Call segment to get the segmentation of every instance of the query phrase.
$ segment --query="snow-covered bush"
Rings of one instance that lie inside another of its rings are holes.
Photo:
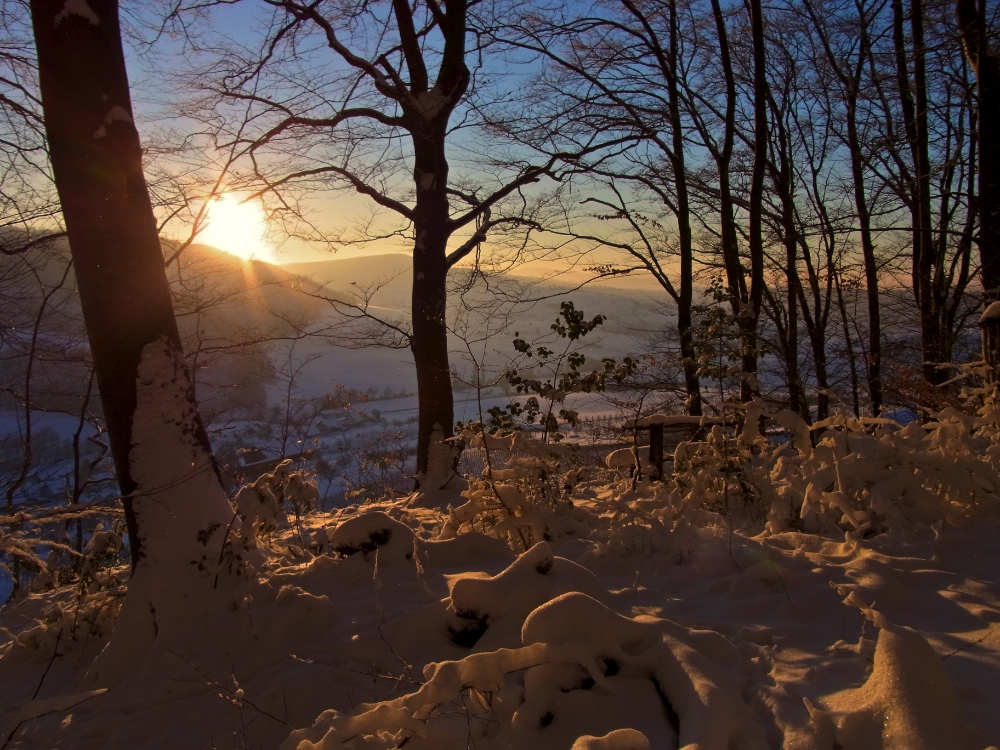
[[[126,553],[121,519],[114,513],[107,513],[104,509],[60,512],[47,511],[37,514],[22,512],[7,520],[8,524],[0,524],[0,553],[13,562],[8,566],[0,556],[0,570],[23,586],[25,591],[39,592],[52,590],[65,585],[74,585],[82,591],[91,591],[116,585],[120,582],[115,571],[123,563]],[[77,542],[72,544],[67,531],[67,524],[71,522],[79,523],[86,518],[97,519],[95,527],[85,535],[81,529]]]
[[[547,443],[527,433],[511,430],[502,431],[494,435],[467,428],[461,435],[468,446],[484,448],[487,459],[483,476],[469,478],[469,489],[463,492],[466,502],[451,511],[442,533],[446,538],[468,530],[485,531],[506,540],[514,550],[523,551],[540,541],[564,533],[571,533],[574,527],[572,503],[569,498],[575,486],[590,473],[590,468],[578,465],[573,446]],[[496,456],[501,453],[506,457],[503,467],[493,465]]]
[[[116,520],[106,527],[99,521],[80,554],[64,543],[56,542],[46,545],[50,552],[44,560],[36,556],[37,574],[28,587],[28,593],[34,598],[26,598],[27,606],[33,605],[38,611],[37,622],[12,639],[17,646],[29,649],[55,650],[57,644],[96,636],[103,637],[111,633],[120,608],[127,569],[123,562],[124,540],[121,520]]]
[[[787,409],[771,414],[761,400],[744,407],[743,427],[735,434],[716,424],[701,440],[677,444],[663,482],[651,482],[639,476],[630,479],[609,468],[580,465],[571,444],[546,444],[526,433],[509,431],[492,435],[466,430],[463,436],[470,446],[485,448],[488,460],[481,477],[471,477],[464,504],[452,509],[442,534],[451,535],[474,529],[505,539],[515,551],[523,551],[536,542],[576,534],[592,534],[596,525],[604,542],[614,545],[626,537],[663,548],[663,537],[688,534],[684,527],[698,527],[707,523],[774,533],[786,530],[869,535],[906,524],[949,522],[995,502],[1000,491],[1000,409],[990,393],[974,415],[948,406],[926,422],[903,425],[891,419],[860,418],[839,414],[810,426]],[[490,465],[490,452],[508,457],[500,466]]]
[[[263,474],[256,480],[240,489],[235,496],[236,508],[241,524],[238,536],[245,550],[257,547],[261,539],[269,539],[275,530],[289,526],[289,511],[297,525],[304,514],[315,508],[319,500],[319,491],[315,483],[303,472],[294,468],[292,460],[284,460],[272,472]]]
[[[667,459],[663,482],[649,482],[641,475],[632,476],[630,489],[617,492],[632,510],[653,513],[668,528],[677,530],[683,525],[710,522],[749,530],[831,532],[870,535],[902,524],[949,522],[996,502],[1000,489],[1000,405],[993,391],[967,389],[965,409],[949,407],[928,416],[927,421],[904,424],[888,418],[860,418],[840,413],[810,426],[788,409],[771,413],[760,399],[740,408],[742,426],[736,434],[716,424],[702,439],[681,441]],[[614,487],[614,479],[604,476],[606,488]],[[576,498],[570,492],[564,500],[571,505]]]

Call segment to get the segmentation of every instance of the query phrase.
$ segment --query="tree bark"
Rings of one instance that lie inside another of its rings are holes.
[[[740,333],[741,361],[741,401],[746,402],[752,399],[756,389],[757,358],[756,351],[756,335],[763,289],[754,290],[752,283],[748,284],[739,250],[739,241],[730,173],[736,132],[736,112],[737,94],[724,13],[719,0],[712,0],[711,5],[719,42],[720,63],[723,70],[726,100],[723,125],[724,129],[721,147],[713,151],[719,178],[719,206],[721,249],[731,307]],[[751,278],[755,278],[756,267],[752,258]],[[753,199],[751,198],[751,218],[753,214]],[[757,169],[755,156],[755,175]],[[751,247],[752,257],[755,250]]]
[[[842,81],[846,88],[846,117],[847,137],[850,157],[855,207],[858,218],[866,284],[866,294],[868,317],[868,345],[866,367],[868,391],[873,415],[880,416],[884,401],[881,343],[882,338],[878,270],[871,224],[871,217],[866,194],[862,150],[857,124],[857,107],[863,66],[868,52],[868,41],[867,26],[863,24],[861,47],[857,67],[850,78],[842,74]]]
[[[448,178],[448,164],[445,154],[445,138],[442,132],[438,137],[424,138],[418,135],[414,137],[415,165],[414,177],[417,188],[417,199],[414,214],[414,230],[415,234],[411,307],[412,321],[411,347],[417,376],[418,396],[417,483],[420,487],[432,468],[429,463],[432,444],[453,437],[454,417],[453,393],[449,360],[446,313],[448,261],[447,246],[450,234],[448,201],[445,189]]]
[[[678,49],[680,38],[676,0],[669,0],[669,48],[667,54],[668,113],[672,134],[672,150],[669,155],[673,169],[677,203],[676,217],[680,255],[680,276],[677,324],[684,373],[688,415],[701,416],[703,412],[699,373],[693,331],[693,301],[694,281],[693,266],[694,246],[692,229],[683,126],[680,107]]]
[[[912,80],[906,53],[905,13],[902,0],[892,0],[894,50],[900,101],[913,170],[909,180],[907,203],[911,214],[913,246],[912,255],[912,274],[914,293],[920,316],[924,377],[929,383],[940,384],[948,378],[947,372],[936,366],[951,359],[941,321],[941,303],[935,277],[937,258],[934,248],[932,228],[927,111],[928,107],[927,94],[923,11],[922,0],[910,0],[909,21],[913,54]]]
[[[1000,299],[1000,51],[990,47],[985,0],[957,0],[957,13],[965,52],[976,74],[978,93],[978,193],[980,272],[984,295],[983,308]],[[1000,317],[991,317],[981,321],[983,356],[996,378],[1000,375]]]
[[[763,197],[768,145],[768,90],[763,11],[761,0],[747,0],[750,14],[753,59],[754,121],[754,153],[749,200],[749,226],[750,282],[746,303],[737,318],[742,335],[742,368],[741,399],[745,404],[760,392],[757,380],[758,358],[757,350],[758,326],[763,297],[764,283]]]
[[[120,35],[116,0],[93,0],[75,5],[56,0],[31,0],[31,11],[37,49],[41,93],[51,162],[71,248],[78,289],[123,502],[134,568],[145,555],[147,539],[158,530],[145,527],[135,499],[150,487],[139,487],[133,432],[140,362],[148,346],[163,341],[181,362],[181,347],[162,257],[156,222],[142,170],[142,152],[132,113],[128,81]],[[213,512],[232,517],[205,431],[194,403],[188,378],[185,387],[189,402],[182,428],[203,451],[219,491]]]

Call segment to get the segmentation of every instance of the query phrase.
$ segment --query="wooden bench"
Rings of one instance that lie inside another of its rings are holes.
[[[658,413],[636,419],[625,425],[623,429],[636,432],[649,431],[649,466],[652,480],[663,478],[664,450],[666,435],[677,438],[672,441],[674,447],[686,437],[690,439],[716,425],[727,426],[734,424],[733,420],[727,420],[720,417],[681,415]]]

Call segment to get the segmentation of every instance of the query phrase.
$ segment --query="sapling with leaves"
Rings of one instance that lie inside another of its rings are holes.
[[[533,363],[532,370],[543,374],[543,378],[535,378],[514,367],[510,368],[505,375],[507,381],[518,393],[527,396],[523,403],[515,400],[504,407],[494,407],[488,410],[490,416],[489,425],[492,430],[514,427],[517,421],[541,425],[543,442],[562,440],[566,436],[559,431],[561,426],[578,424],[578,412],[565,407],[566,397],[572,393],[604,392],[609,378],[619,384],[634,371],[635,362],[627,356],[619,363],[615,359],[606,357],[601,360],[601,367],[588,372],[583,369],[586,361],[579,341],[605,322],[607,316],[597,315],[588,321],[582,310],[577,310],[572,300],[560,303],[560,314],[550,328],[555,337],[555,342],[562,342],[560,352],[548,345],[552,339],[551,334],[541,343],[529,343],[515,332],[514,349],[528,362]]]
[[[723,413],[729,403],[738,404],[741,380],[755,375],[743,371],[741,365],[744,345],[741,338],[739,320],[729,306],[729,293],[720,277],[714,277],[710,282],[703,302],[693,307],[696,320],[693,333],[693,344],[697,357],[697,368],[699,377],[714,384],[717,388],[718,408]],[[758,348],[754,357],[761,357],[764,351]],[[753,387],[758,387],[755,381]]]

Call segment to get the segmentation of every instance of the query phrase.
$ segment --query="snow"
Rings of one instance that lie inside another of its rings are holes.
[[[630,729],[619,729],[600,737],[594,737],[589,735],[578,738],[570,750],[651,750],[649,740],[640,732]]]
[[[451,100],[449,96],[440,89],[438,85],[436,85],[427,91],[414,95],[413,100],[415,108],[420,115],[427,121],[433,120]]]
[[[119,105],[114,105],[108,112],[103,119],[102,123],[95,132],[93,138],[97,139],[106,137],[107,133],[107,126],[117,121],[132,124],[133,120],[128,111],[123,107]],[[80,0],[85,3],[86,0]]]
[[[56,26],[71,16],[81,17],[96,27],[100,25],[100,19],[88,4],[87,0],[65,0],[62,8],[55,18],[54,22]]]
[[[648,447],[645,451],[638,447],[630,447],[617,449],[607,454],[605,458],[605,464],[608,468],[621,469],[634,469],[638,462],[640,468],[645,468],[646,464],[648,463],[644,454],[648,453]]]
[[[988,305],[980,317],[978,323],[982,325],[992,322],[1000,318],[1000,301],[994,301]]]
[[[923,637],[911,630],[894,626],[876,610],[862,607],[862,611],[879,629],[871,675],[862,687],[844,691],[823,700],[823,709],[809,702],[806,707],[824,735],[833,734],[842,746],[866,750],[901,750],[924,747],[964,749],[982,748],[982,739],[961,722],[958,702],[947,673],[938,655]]]
[[[228,534],[248,556],[238,575],[190,564],[201,545],[190,533],[210,521],[231,524],[199,452],[181,428],[185,404],[170,351],[152,346],[144,358],[136,448],[146,516],[163,527],[164,537],[148,539],[150,556],[129,583],[124,606],[111,633],[124,571],[102,570],[86,596],[74,587],[37,590],[0,610],[1,725],[14,732],[7,747],[92,749],[204,747],[305,749],[406,747],[410,750],[633,750],[687,748],[692,750],[977,749],[1000,744],[996,689],[1000,658],[1000,503],[1000,435],[991,401],[976,415],[945,410],[925,425],[834,419],[820,432],[784,412],[766,416],[791,434],[790,442],[773,446],[755,428],[736,441],[719,429],[700,444],[685,443],[666,483],[634,481],[604,467],[574,467],[565,445],[554,452],[514,434],[480,441],[491,448],[516,446],[523,455],[490,476],[463,478],[449,508],[402,497],[321,514],[303,476],[279,467],[236,495],[241,520]],[[94,547],[118,543],[112,531],[101,530]],[[117,649],[115,679],[108,678],[109,653]]]
[[[211,459],[192,434],[195,409],[190,393],[190,380],[181,354],[164,339],[145,346],[139,367],[130,459],[131,474],[138,487],[132,498],[144,554],[134,573],[116,625],[116,634],[88,676],[88,683],[104,686],[115,685],[135,670],[157,644],[170,649],[172,639],[186,619],[216,605],[211,576],[221,558],[227,529],[232,529],[234,516]]]
[[[50,713],[64,712],[89,699],[105,693],[108,689],[98,689],[76,694],[63,695],[41,700],[32,700],[22,705],[14,715],[10,722],[11,726],[9,731],[5,732],[5,736],[9,736],[23,723]]]
[[[726,420],[717,417],[680,415],[665,413],[657,413],[634,420],[634,427],[639,428],[646,428],[652,425],[662,425],[666,427],[679,426],[700,427],[726,424]]]

